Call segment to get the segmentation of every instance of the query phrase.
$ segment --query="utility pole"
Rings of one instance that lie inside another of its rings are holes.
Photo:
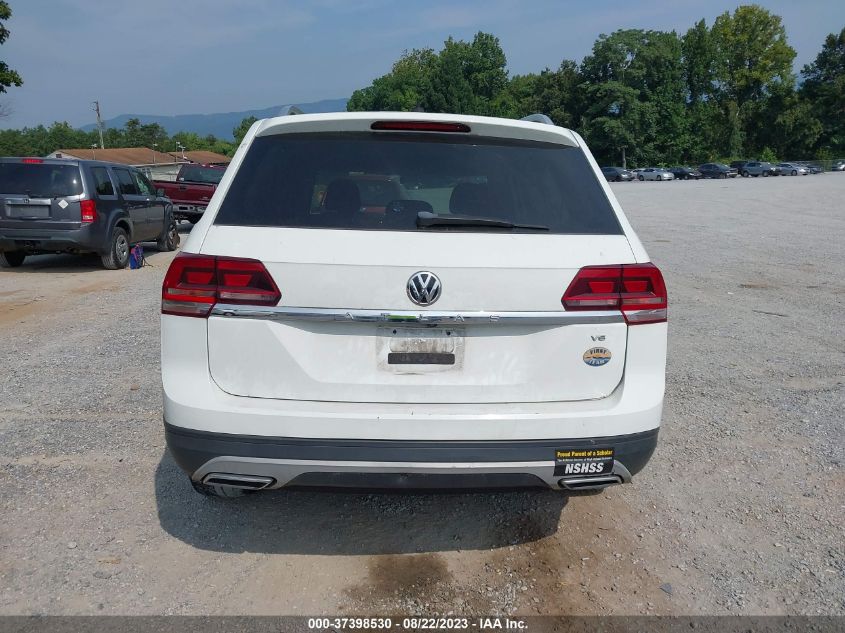
[[[97,127],[99,134],[100,141],[100,145],[101,149],[104,149],[104,145],[103,128],[100,111],[99,101],[94,101],[93,104],[94,107],[92,108],[96,113],[97,123]]]

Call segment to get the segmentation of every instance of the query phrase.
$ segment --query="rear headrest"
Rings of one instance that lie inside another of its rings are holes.
[[[348,179],[338,179],[333,181],[328,185],[324,199],[323,205],[326,210],[344,213],[353,213],[358,211],[361,206],[361,199],[360,192],[356,184],[352,181]]]
[[[449,209],[451,213],[481,216],[495,216],[497,208],[492,192],[487,184],[469,183],[459,183],[454,188],[450,198]]]

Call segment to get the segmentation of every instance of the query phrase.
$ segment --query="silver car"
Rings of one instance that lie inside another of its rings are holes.
[[[779,175],[790,175],[794,176],[801,175],[808,175],[808,170],[804,167],[796,163],[778,163],[776,167],[778,168]]]
[[[668,181],[674,179],[674,175],[666,169],[660,168],[654,168],[652,167],[643,169],[637,176],[640,181]]]

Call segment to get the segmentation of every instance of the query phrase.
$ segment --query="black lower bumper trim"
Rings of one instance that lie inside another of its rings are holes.
[[[422,462],[436,463],[548,461],[554,460],[556,450],[567,448],[613,447],[615,459],[623,464],[632,475],[639,472],[649,460],[656,447],[659,428],[639,433],[618,436],[566,439],[461,441],[317,439],[274,437],[212,433],[173,426],[165,422],[165,434],[168,447],[174,459],[189,475],[211,459],[224,456],[272,459],[285,459],[335,461]]]

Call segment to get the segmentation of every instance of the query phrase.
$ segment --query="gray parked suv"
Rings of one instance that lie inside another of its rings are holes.
[[[19,267],[28,254],[63,252],[100,254],[104,268],[117,269],[127,266],[131,244],[144,241],[156,241],[160,250],[172,251],[178,246],[179,238],[169,199],[159,195],[150,182],[140,171],[129,166],[98,161],[30,158],[1,158],[0,163],[0,266]]]
[[[751,161],[745,163],[740,173],[744,177],[752,176],[757,177],[761,176],[765,177],[778,175],[778,171],[773,164],[767,162]]]

